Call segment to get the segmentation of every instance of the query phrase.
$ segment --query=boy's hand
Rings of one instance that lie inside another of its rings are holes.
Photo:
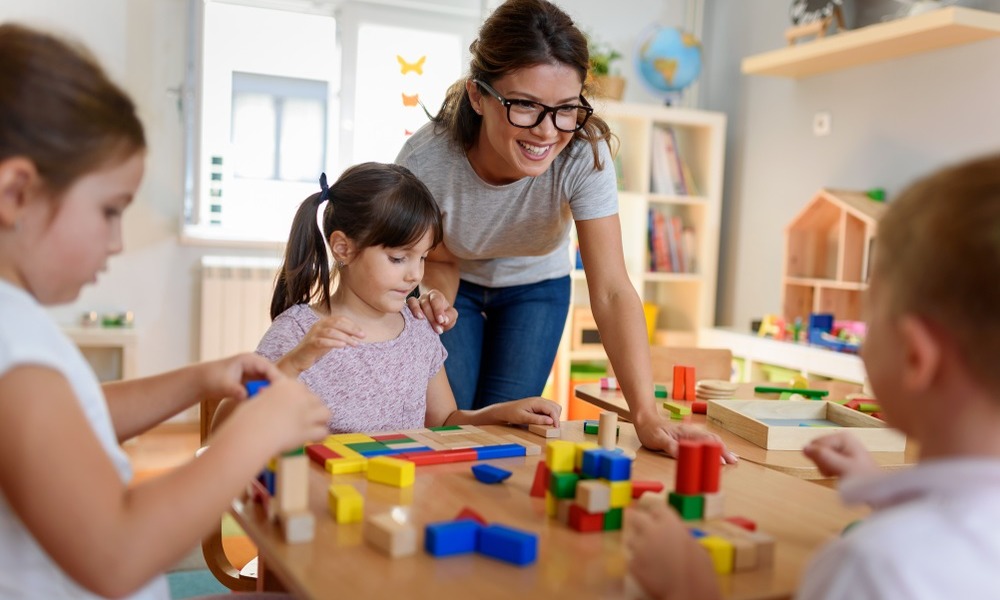
[[[720,594],[712,565],[707,552],[697,544],[674,511],[661,499],[655,502],[645,502],[641,500],[626,509],[624,538],[628,556],[628,568],[630,573],[651,598],[690,599],[704,600],[718,598]]]
[[[495,416],[501,421],[513,424],[527,424],[550,425],[558,426],[560,420],[561,406],[553,401],[540,397],[530,397],[519,400],[493,405],[498,408]]]
[[[733,464],[737,462],[737,456],[728,450],[719,436],[694,426],[672,424],[658,414],[651,413],[647,416],[635,417],[634,424],[637,435],[643,446],[652,450],[660,450],[671,456],[677,457],[678,447],[678,442],[683,439],[700,440],[711,440],[721,443],[723,447],[722,457],[727,464]]]
[[[365,335],[364,331],[351,319],[341,316],[329,316],[320,319],[313,325],[296,347],[291,350],[277,362],[278,367],[282,372],[291,377],[297,377],[332,349],[343,348],[347,346],[356,346]]]
[[[822,474],[827,477],[844,477],[870,474],[879,471],[878,467],[871,455],[856,437],[846,432],[840,432],[814,439],[803,448],[803,453],[816,464]]]
[[[436,332],[440,334],[453,328],[458,318],[457,310],[452,307],[443,293],[432,289],[424,293],[418,298],[408,298],[407,303],[415,318],[428,320]]]

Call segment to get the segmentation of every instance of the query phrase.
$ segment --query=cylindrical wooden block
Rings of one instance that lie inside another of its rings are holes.
[[[598,428],[598,441],[601,448],[609,450],[616,447],[616,443],[617,423],[618,417],[617,413],[610,411],[604,411],[600,414]]]
[[[679,447],[676,471],[676,477],[675,492],[684,495],[693,495],[701,493],[702,457],[701,443],[697,442],[684,440],[679,442]]]
[[[720,482],[722,447],[720,442],[710,441],[708,442],[703,442],[701,448],[701,484],[702,492],[707,493],[714,493],[719,491]]]

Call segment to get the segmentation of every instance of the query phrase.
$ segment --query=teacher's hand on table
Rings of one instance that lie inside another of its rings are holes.
[[[682,440],[712,440],[723,444],[722,457],[727,464],[737,463],[737,457],[725,447],[719,436],[694,426],[673,424],[659,414],[651,414],[645,415],[637,415],[634,420],[635,429],[640,441],[645,448],[652,450],[660,450],[671,456],[677,457],[678,447],[678,442]]]
[[[436,290],[432,289],[424,293],[418,298],[408,298],[407,303],[414,316],[418,319],[426,319],[431,323],[435,331],[440,334],[453,328],[457,320],[458,314],[448,301],[444,294]]]

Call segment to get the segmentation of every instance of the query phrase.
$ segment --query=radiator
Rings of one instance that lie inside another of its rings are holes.
[[[201,310],[200,333],[200,360],[211,360],[243,352],[253,351],[270,324],[269,312],[275,276],[281,262],[276,259],[218,256],[205,256],[201,262]]]

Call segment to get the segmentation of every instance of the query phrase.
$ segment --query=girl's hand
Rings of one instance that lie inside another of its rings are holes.
[[[721,438],[717,435],[693,426],[671,424],[660,415],[652,413],[648,416],[635,418],[634,425],[639,439],[643,446],[651,450],[660,450],[671,456],[677,457],[678,447],[678,442],[683,439],[698,440],[711,440],[722,443]],[[723,442],[723,459],[728,464],[736,463],[738,459],[736,455],[729,451]]]
[[[365,335],[364,331],[351,319],[341,316],[329,316],[320,319],[313,325],[296,347],[291,350],[277,362],[277,366],[282,372],[291,377],[295,377],[307,370],[328,352],[332,349],[343,348],[347,346],[356,346]]]
[[[331,416],[329,408],[302,383],[294,379],[280,375],[258,393],[253,399],[243,403],[223,427],[230,425],[252,440],[269,439],[273,444],[273,453],[291,450],[313,441],[322,440],[329,432],[327,424]]]
[[[846,432],[840,432],[818,438],[813,440],[803,448],[803,453],[816,464],[823,476],[830,477],[844,477],[870,474],[878,471],[879,468],[868,451],[855,436]]]
[[[453,328],[457,320],[458,314],[441,292],[431,289],[424,293],[418,298],[408,298],[407,303],[415,318],[428,320],[432,325],[435,331],[440,334]]]
[[[553,401],[540,397],[530,397],[519,400],[493,405],[498,407],[496,417],[502,421],[513,424],[530,424],[558,426],[560,420],[561,406]]]
[[[239,400],[247,399],[247,392],[244,385],[247,381],[264,379],[271,381],[284,377],[273,363],[258,355],[251,353],[245,353],[228,358],[203,363],[197,366],[203,371],[199,379],[203,384],[202,395],[204,399],[232,398]]]
[[[639,500],[626,509],[624,538],[627,552],[629,572],[651,598],[692,599],[709,599],[721,597],[713,568],[706,550],[699,546],[673,510],[662,500],[651,502]]]

